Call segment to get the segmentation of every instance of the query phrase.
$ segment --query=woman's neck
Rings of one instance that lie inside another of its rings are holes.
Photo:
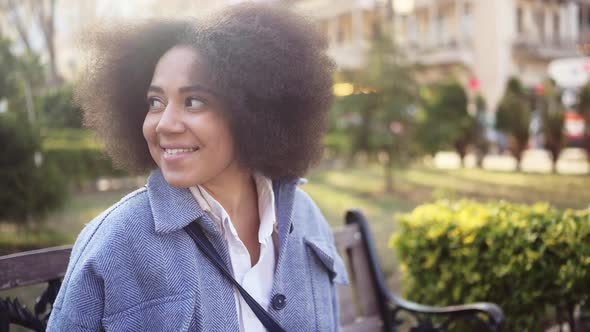
[[[257,191],[255,182],[251,173],[234,168],[235,169],[226,169],[224,173],[213,180],[201,185],[221,204],[232,220],[237,216],[247,216],[257,212]]]
[[[222,175],[216,177],[215,181],[211,181],[202,186],[219,202],[228,214],[240,240],[243,242],[250,255],[250,263],[252,267],[258,262],[260,255],[260,246],[258,236],[260,221],[258,207],[258,195],[255,181],[251,173],[242,171],[236,168],[229,168],[224,171]]]

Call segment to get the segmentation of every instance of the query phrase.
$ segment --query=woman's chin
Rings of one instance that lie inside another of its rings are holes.
[[[167,183],[173,187],[178,188],[188,188],[194,186],[198,184],[198,181],[191,181],[191,178],[185,174],[174,174],[174,172],[167,172],[163,170],[162,172]]]

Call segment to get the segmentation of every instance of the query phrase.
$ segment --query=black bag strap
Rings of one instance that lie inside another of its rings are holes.
[[[269,332],[286,332],[251,295],[236,281],[226,267],[222,259],[209,240],[208,240],[200,226],[197,222],[191,222],[190,224],[184,227],[184,229],[193,240],[199,248],[221,272],[224,276],[236,286],[242,296],[257,317],[267,330]]]

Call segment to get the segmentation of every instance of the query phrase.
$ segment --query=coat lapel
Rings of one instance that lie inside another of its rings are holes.
[[[289,181],[285,180],[283,181],[273,181],[273,190],[275,195],[276,215],[277,213],[278,229],[279,249],[277,253],[277,263],[276,270],[283,264],[287,242],[293,226],[293,209],[296,186],[297,181]]]
[[[201,209],[196,200],[188,188],[176,188],[169,185],[164,178],[160,170],[155,170],[151,174],[148,180],[147,189],[155,225],[155,231],[159,234],[165,234],[180,230],[192,222],[198,220],[205,232],[214,237],[220,234],[218,227],[211,218],[207,218],[205,211]]]

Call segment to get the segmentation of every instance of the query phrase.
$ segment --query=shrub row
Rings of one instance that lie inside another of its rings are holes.
[[[45,133],[43,140],[43,148],[44,158],[50,163],[54,164],[62,173],[66,178],[69,184],[81,188],[93,181],[100,176],[120,176],[125,174],[125,172],[114,167],[110,158],[106,155],[102,146],[96,140],[91,132],[86,130],[62,128],[63,129],[55,129]]]
[[[500,305],[507,315],[506,331],[540,331],[549,318],[553,321],[571,319],[575,307],[588,302],[590,295],[590,210],[558,210],[547,204],[521,205],[503,202],[479,203],[472,201],[441,201],[419,206],[412,213],[399,216],[399,232],[393,235],[390,245],[395,248],[401,264],[406,295],[410,299],[424,303],[443,305],[482,301],[494,302]]]
[[[119,176],[124,174],[124,172],[113,167],[111,159],[106,156],[102,150],[80,148],[82,149],[53,149],[45,151],[45,157],[48,162],[57,166],[57,167],[64,176],[69,184],[81,189],[101,176]]]
[[[56,165],[51,163],[41,164],[35,161],[35,156],[39,154],[40,149],[38,138],[29,124],[4,114],[0,119],[0,140],[2,144],[0,148],[0,200],[0,221],[15,221],[25,223],[42,217],[49,211],[61,205],[64,200],[64,180]]]
[[[15,222],[21,224],[42,220],[48,212],[59,207],[65,202],[67,194],[67,185],[84,188],[100,176],[123,176],[123,171],[114,168],[111,161],[104,153],[102,148],[88,131],[77,129],[64,129],[54,130],[39,137],[37,130],[18,118],[5,113],[0,119],[0,138],[4,144],[0,148],[0,188],[4,188],[0,193],[0,222]]]

